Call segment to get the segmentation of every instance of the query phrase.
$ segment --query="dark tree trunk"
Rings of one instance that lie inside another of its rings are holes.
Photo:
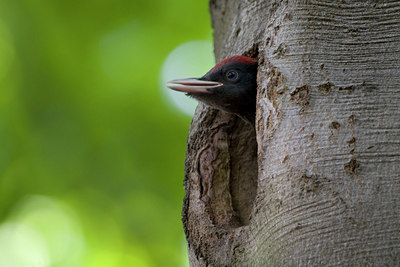
[[[214,33],[216,57],[218,61],[235,54],[257,57],[259,62],[256,130],[234,116],[199,105],[192,123],[188,140],[185,186],[186,192],[183,210],[183,219],[188,245],[191,266],[400,266],[400,1],[240,1],[212,0],[210,4]]]

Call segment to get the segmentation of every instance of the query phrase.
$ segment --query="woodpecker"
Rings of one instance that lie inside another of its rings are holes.
[[[258,64],[256,59],[244,56],[236,55],[223,60],[216,65],[201,78],[195,78],[179,79],[168,81],[168,88],[186,93],[187,95],[196,99],[212,107],[226,112],[235,114],[244,120],[254,125],[255,117],[257,85],[256,79],[257,73],[257,68]]]

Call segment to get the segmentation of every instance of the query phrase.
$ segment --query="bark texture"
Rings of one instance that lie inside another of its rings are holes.
[[[259,61],[256,130],[234,116],[199,105],[192,123],[188,140],[183,218],[191,266],[400,266],[400,1],[241,1],[211,0],[210,8],[214,30],[215,52],[218,61],[231,55],[240,54],[257,57]]]

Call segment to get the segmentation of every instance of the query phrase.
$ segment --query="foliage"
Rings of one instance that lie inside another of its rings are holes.
[[[210,39],[210,27],[207,2],[203,1],[145,1],[103,0],[71,1],[55,0],[29,1],[1,0],[0,5],[0,217],[0,251],[0,266],[26,266],[18,258],[27,256],[27,251],[32,254],[30,264],[58,266],[176,266],[186,265],[186,250],[180,216],[183,193],[182,185],[186,138],[190,117],[178,113],[166,103],[159,90],[159,71],[169,52],[180,43],[194,39]]]

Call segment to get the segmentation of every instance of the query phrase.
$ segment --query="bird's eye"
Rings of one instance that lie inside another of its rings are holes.
[[[226,75],[226,78],[230,81],[236,81],[238,79],[239,75],[237,71],[233,70],[228,70],[225,75]]]

